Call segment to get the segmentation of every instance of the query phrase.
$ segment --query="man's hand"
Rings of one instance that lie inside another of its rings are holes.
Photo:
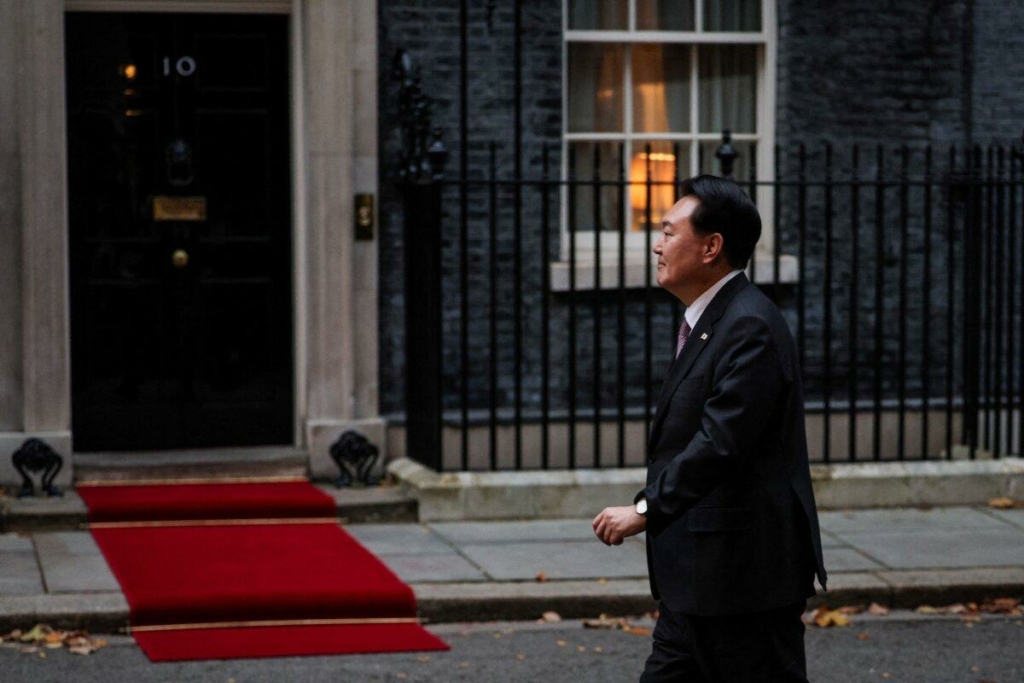
[[[608,507],[596,516],[592,523],[596,536],[607,545],[619,545],[628,537],[633,536],[643,531],[646,525],[646,518],[637,513],[635,506],[625,506],[621,507]]]

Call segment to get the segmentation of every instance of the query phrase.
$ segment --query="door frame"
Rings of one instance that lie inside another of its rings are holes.
[[[298,291],[305,280],[297,269],[301,263],[299,238],[305,234],[304,218],[304,164],[297,163],[296,152],[300,153],[304,123],[302,107],[301,73],[302,31],[296,29],[301,20],[301,12],[293,13],[292,0],[79,0],[65,0],[65,12],[114,13],[134,12],[145,13],[183,12],[196,13],[278,14],[289,16],[288,72],[289,76],[289,130],[292,171],[289,178],[291,197],[291,238],[293,254],[291,268],[293,313],[291,317],[293,353],[293,429],[292,446],[302,447],[302,418],[305,413],[304,399],[306,394],[304,383],[305,375],[300,369],[305,367],[304,346],[298,334],[305,327],[298,322],[305,317],[305,292]]]

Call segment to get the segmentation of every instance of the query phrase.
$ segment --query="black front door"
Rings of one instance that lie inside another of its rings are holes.
[[[283,444],[292,443],[292,334],[287,54],[287,17],[267,16],[69,12],[66,16],[66,78],[69,160],[73,446],[77,451]]]

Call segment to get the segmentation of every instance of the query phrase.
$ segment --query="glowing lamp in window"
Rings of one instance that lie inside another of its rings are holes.
[[[641,150],[634,149],[629,169],[631,216],[631,230],[657,229],[663,216],[675,201],[675,178],[683,176],[682,169],[676,167],[682,164],[682,160],[678,159],[671,143],[662,142],[652,142],[650,154],[640,144]],[[650,189],[650,223],[648,223],[647,199],[648,195],[648,165],[650,169],[651,184]],[[680,156],[685,160],[689,156],[680,144]]]

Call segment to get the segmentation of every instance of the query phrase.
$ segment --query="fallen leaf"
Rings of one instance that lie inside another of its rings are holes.
[[[603,614],[597,619],[589,619],[583,620],[583,624],[584,628],[597,629],[614,629],[618,627],[618,621]]]
[[[416,658],[416,661],[422,663],[430,662],[433,658],[429,655],[421,655]]]
[[[872,636],[867,632],[864,632],[857,634],[856,639],[859,641],[865,641],[870,640]]]
[[[601,577],[603,578],[600,578],[596,581],[600,584],[607,584],[609,579]]]
[[[557,612],[553,611],[547,611],[542,614],[542,621],[548,623],[555,623],[563,621],[561,617]]]
[[[536,581],[539,583],[543,583],[548,581],[547,574],[543,571],[539,571],[536,575]]]
[[[563,640],[559,640],[555,642],[558,647],[566,647],[567,645],[567,641]]]
[[[866,608],[862,605],[855,605],[851,606],[844,606],[837,609],[836,611],[840,613],[845,615],[858,614],[864,612]]]
[[[834,626],[843,627],[849,625],[850,621],[849,617],[838,610],[830,610],[825,606],[820,606],[814,613],[812,618],[814,623],[821,628],[825,628]]]
[[[986,602],[981,605],[980,610],[987,613],[1013,614],[1017,611],[1020,605],[1020,601],[1013,598],[998,598]]]
[[[517,655],[517,659],[521,661],[526,659],[526,655],[524,653],[520,653],[518,654]]]
[[[598,653],[603,653],[603,648],[600,646],[596,646],[593,648],[593,652]]]
[[[916,612],[923,614],[940,614],[943,612],[939,609],[931,606],[925,605],[917,607]]]
[[[78,655],[90,655],[96,648],[86,645],[81,646],[74,646],[68,648],[70,653]]]
[[[52,629],[43,624],[37,624],[35,627],[20,637],[21,642],[37,642],[44,641],[48,634],[52,632]]]
[[[633,635],[642,636],[648,636],[652,635],[652,629],[646,627],[632,626],[623,630],[628,633]]]
[[[998,497],[987,500],[990,508],[997,509],[1012,509],[1014,506],[1014,502],[1011,498],[1005,497]]]
[[[868,609],[869,614],[877,616],[885,616],[889,614],[891,610],[887,607],[876,603],[871,603]]]
[[[577,651],[582,653],[586,651],[586,647],[584,646],[577,646]]]

